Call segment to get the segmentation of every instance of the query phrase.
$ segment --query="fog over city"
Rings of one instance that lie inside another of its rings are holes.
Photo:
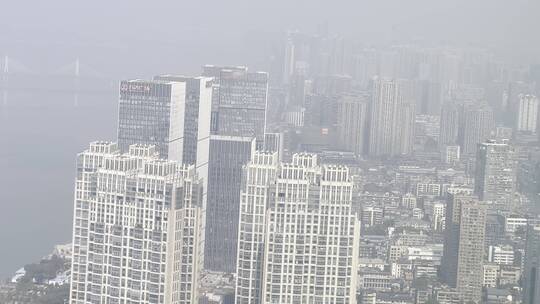
[[[5,1],[0,10],[0,303],[366,303],[373,304],[400,303],[540,303],[540,173],[540,0],[238,1],[66,1]]]

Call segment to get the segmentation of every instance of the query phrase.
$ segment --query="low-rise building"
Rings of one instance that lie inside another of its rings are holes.
[[[499,269],[499,265],[491,263],[487,264],[483,264],[483,286],[486,287],[497,287],[498,283]]]
[[[358,287],[362,289],[370,289],[378,291],[390,290],[394,279],[390,272],[381,271],[377,268],[360,268],[359,271],[358,283],[359,285]]]
[[[513,265],[514,261],[514,248],[510,245],[499,245],[495,246],[489,246],[488,251],[488,261],[496,264],[503,265]]]
[[[522,227],[523,229],[527,226],[528,220],[527,218],[519,216],[510,216],[505,219],[505,230],[506,234],[512,235],[516,232],[519,227]]]

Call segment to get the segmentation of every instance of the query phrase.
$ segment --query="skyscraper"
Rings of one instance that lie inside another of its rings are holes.
[[[268,74],[264,72],[248,72],[247,67],[221,67],[208,65],[203,67],[203,76],[214,77],[212,112],[212,123],[211,128],[212,134],[230,136],[255,137],[259,143],[263,143],[266,124],[266,114],[268,83]]]
[[[373,83],[373,87],[370,120],[369,149],[369,154],[375,157],[404,155],[412,152],[412,146],[414,122],[414,105],[408,100],[407,96],[403,96],[401,89],[401,85],[405,85],[396,80],[380,79],[376,78]]]
[[[203,77],[191,77],[171,75],[154,76],[154,80],[180,83],[184,83],[186,88],[185,103],[183,114],[183,125],[181,125],[183,132],[180,140],[183,148],[181,161],[185,164],[197,164],[197,166],[206,165],[208,161],[211,110],[212,92],[212,86],[213,82],[211,78]]]
[[[527,228],[524,270],[522,282],[523,282],[523,304],[537,304],[540,300],[540,226],[539,222],[529,223]]]
[[[358,95],[350,95],[342,97],[340,101],[339,101],[338,126],[339,139],[343,149],[353,152],[358,155],[363,155],[366,144],[367,130],[367,123],[368,95]]]
[[[442,202],[437,202],[433,204],[432,211],[432,227],[434,231],[438,232],[442,232],[445,230],[446,210],[446,205]]]
[[[525,95],[521,94],[519,97],[519,101],[517,117],[517,131],[536,133],[537,131],[537,123],[539,110],[538,105],[538,98],[533,95]]]
[[[127,152],[131,144],[139,144],[155,145],[161,158],[182,161],[183,137],[184,120],[182,115],[185,111],[186,84],[177,82],[134,80],[129,80],[120,82],[120,91],[118,125],[118,144],[122,152]]]
[[[242,186],[240,206],[238,244],[236,271],[236,291],[235,295],[237,304],[256,304],[262,302],[262,288],[265,246],[265,231],[266,227],[265,218],[269,198],[272,194],[269,185],[276,179],[277,171],[277,167],[279,163],[277,153],[265,153],[255,152],[251,160],[244,169],[245,175]]]
[[[488,141],[478,145],[478,149],[476,159],[475,192],[481,200],[499,202],[511,202],[513,196],[516,189],[516,176],[517,164],[513,147],[506,142]]]
[[[448,145],[455,145],[459,143],[458,139],[459,137],[460,120],[459,113],[460,113],[459,108],[455,103],[449,102],[443,105],[440,115],[441,116],[440,123],[440,127],[439,146],[442,150]]]
[[[393,140],[393,146],[397,144],[397,151],[394,152],[395,155],[411,155],[413,152],[414,132],[415,122],[415,107],[414,103],[410,102],[403,102],[399,108],[399,113],[398,117],[400,125],[397,127],[397,131]]]
[[[287,36],[287,40],[285,44],[283,69],[282,82],[284,84],[289,84],[290,82],[291,76],[293,76],[295,64],[295,46],[290,33]]]
[[[205,268],[212,270],[233,273],[236,269],[236,257],[237,247],[241,184],[243,173],[243,166],[248,163],[256,147],[255,138],[243,137],[212,135],[210,141],[209,178],[209,184],[207,200],[206,219]]]
[[[210,121],[212,101],[212,79],[205,77],[192,77],[169,75],[155,76],[153,81],[136,80],[122,81],[120,87],[118,134],[118,142],[122,151],[126,152],[129,146],[135,144],[155,145],[160,157],[177,161],[181,164],[195,165],[199,178],[203,179],[204,186],[203,201],[206,201],[206,194],[208,186],[208,173],[210,138]]]
[[[507,97],[505,106],[506,113],[509,113],[511,115],[506,115],[503,117],[507,122],[507,126],[512,127],[516,127],[519,115],[517,114],[520,110],[521,97],[524,95],[528,95],[534,93],[534,88],[532,84],[526,83],[522,81],[511,81],[508,85],[506,93]]]
[[[462,131],[463,136],[462,141],[462,154],[469,155],[476,153],[477,145],[491,138],[494,128],[494,119],[492,110],[488,106],[466,105],[464,108]]]
[[[131,144],[147,144],[156,145],[161,157],[178,161],[185,164],[196,164],[201,177],[205,178],[206,174],[202,175],[205,168],[199,168],[208,164],[208,157],[210,126],[210,118],[212,95],[212,79],[203,77],[191,77],[168,75],[157,76],[151,81],[137,80],[123,81],[120,86],[118,134],[119,145],[122,151],[126,151]]]
[[[86,151],[78,155],[74,205],[72,274],[71,283],[70,303],[197,303],[197,288],[199,284],[199,274],[202,269],[204,244],[204,209],[202,199],[202,184],[193,166],[180,165],[176,162],[159,159],[155,146],[131,145],[127,154],[121,154],[115,143],[93,142]]]
[[[457,280],[457,269],[459,238],[459,230],[460,216],[462,201],[469,200],[473,200],[476,198],[465,195],[448,195],[447,200],[445,214],[445,224],[444,251],[440,274],[442,281],[455,288]]]
[[[239,75],[247,73],[247,67],[239,66],[234,67],[232,66],[225,67],[221,66],[206,65],[202,67],[202,75],[206,77],[212,77],[213,79],[212,107],[211,116],[211,134],[218,134],[218,123],[220,96],[220,81],[221,71],[225,70],[229,73],[234,73]]]
[[[483,273],[483,262],[485,242],[485,231],[487,211],[486,206],[475,197],[461,194],[450,195],[447,204],[445,226],[445,239],[443,260],[441,272],[442,278],[445,282],[456,289],[460,295],[461,300],[465,302],[471,301],[474,303],[480,303],[482,293]]]
[[[395,131],[397,120],[397,105],[400,99],[398,87],[395,81],[375,79],[373,83],[370,126],[369,147],[369,154],[373,156],[392,155],[392,142],[393,134]]]
[[[284,155],[283,156],[284,150],[284,134],[281,132],[277,133],[265,133],[264,146],[262,150],[268,152],[276,152],[278,153],[278,157],[281,161]]]
[[[207,239],[205,255],[206,259],[205,267],[216,271],[234,272],[236,259],[240,185],[242,177],[242,167],[248,162],[255,147],[263,148],[265,137],[268,82],[268,74],[264,72],[248,72],[247,67],[224,67],[207,65],[203,67],[203,76],[214,77],[212,101],[210,153],[209,163],[209,177],[207,219]]]
[[[351,212],[353,184],[347,168],[340,166],[322,166],[318,165],[316,156],[311,154],[295,154],[291,163],[279,163],[276,153],[268,153],[256,152],[245,169],[245,177],[241,198],[237,271],[236,303],[356,303],[356,281],[360,223],[356,215]]]
[[[469,201],[461,205],[460,220],[460,227],[457,272],[457,280],[456,287],[460,294],[464,302],[472,301],[480,304],[483,279],[482,268],[484,254],[485,240],[485,231],[487,211],[486,207],[482,202],[476,201]]]

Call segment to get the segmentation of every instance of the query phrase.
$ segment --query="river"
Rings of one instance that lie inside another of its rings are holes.
[[[92,92],[80,92],[76,98],[73,91],[30,89],[9,91],[0,105],[0,228],[0,279],[7,278],[17,269],[27,263],[33,262],[52,251],[54,244],[69,243],[72,232],[72,207],[76,154],[85,149],[91,140],[114,140],[116,131],[117,101],[117,93],[110,87]]]

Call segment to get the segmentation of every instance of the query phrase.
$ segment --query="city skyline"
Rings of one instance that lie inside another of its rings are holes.
[[[0,143],[1,224],[0,241],[5,247],[0,264],[0,279],[0,302],[7,304],[189,304],[278,303],[391,304],[535,304],[540,293],[537,275],[540,211],[540,58],[530,54],[536,49],[534,3],[473,3],[456,10],[449,2],[433,3],[421,0],[416,3],[298,5],[278,0],[274,3],[226,4],[160,4],[151,7],[135,1],[121,10],[118,3],[110,4],[97,19],[87,20],[95,10],[89,7],[70,17],[59,10],[41,28],[32,23],[43,19],[30,9],[26,23],[7,15],[0,22]],[[35,5],[48,13],[59,4]],[[63,3],[65,11],[86,6]],[[7,7],[19,11],[18,3]],[[489,16],[498,22],[483,22]],[[146,26],[130,20],[145,20]],[[63,19],[67,26],[57,30]]]

